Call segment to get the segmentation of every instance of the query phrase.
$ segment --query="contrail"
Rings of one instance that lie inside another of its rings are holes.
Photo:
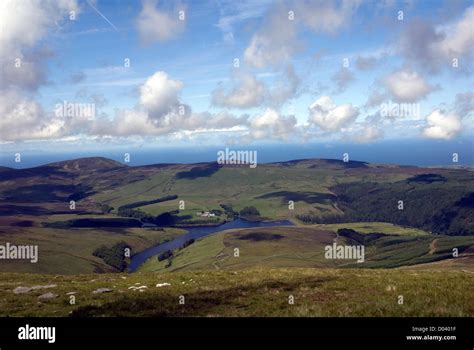
[[[108,22],[113,29],[118,32],[119,32],[118,28],[107,18],[95,7],[91,4],[89,0],[86,0],[86,1],[90,7],[94,9],[104,20]]]

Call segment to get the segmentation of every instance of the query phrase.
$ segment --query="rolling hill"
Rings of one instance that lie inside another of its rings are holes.
[[[383,233],[396,234],[404,227],[441,234],[458,235],[473,235],[473,205],[474,173],[468,169],[424,168],[371,164],[354,161],[345,163],[337,160],[307,159],[258,165],[255,169],[242,166],[222,166],[215,163],[183,164],[163,164],[133,167],[100,157],[63,161],[29,169],[4,169],[0,173],[0,237],[2,241],[30,243],[37,242],[42,250],[42,258],[36,267],[18,262],[0,263],[0,271],[19,270],[33,272],[66,272],[75,273],[111,270],[91,253],[100,246],[125,241],[136,252],[184,232],[170,227],[160,230],[129,226],[130,217],[146,222],[174,225],[218,224],[233,219],[242,208],[249,206],[257,208],[260,215],[257,220],[289,219],[300,225],[342,225],[348,222],[386,222],[396,224]],[[404,211],[397,210],[397,200],[404,200]],[[213,217],[204,217],[196,213],[215,212]],[[131,208],[126,212],[119,212],[119,208]],[[75,209],[70,208],[71,200],[75,202]],[[156,218],[168,214],[167,220]]]
[[[19,260],[0,260],[0,303],[2,316],[66,316],[179,316],[200,315],[241,316],[474,316],[473,300],[469,287],[472,283],[474,238],[473,225],[474,174],[470,169],[424,168],[317,159],[307,159],[258,165],[255,169],[242,166],[222,166],[215,163],[183,164],[163,164],[133,167],[103,158],[87,158],[54,163],[30,169],[0,168],[0,244],[38,245],[40,259],[35,264]],[[146,249],[183,236],[187,226],[218,225],[238,218],[239,214],[252,213],[247,219],[256,221],[291,220],[295,226],[235,228],[215,233],[196,240],[185,240],[181,247],[165,253],[160,262],[155,254],[140,266],[138,273],[122,274],[131,258],[120,254],[125,247],[131,249],[131,256]],[[326,259],[325,248],[333,244],[365,247],[365,261]],[[51,286],[51,299],[38,302],[43,286]],[[71,306],[67,300],[73,291],[81,302]],[[180,307],[176,300],[185,295],[187,308]],[[406,299],[403,308],[396,302],[401,294]],[[287,303],[290,296],[297,301],[293,304]],[[427,305],[423,300],[437,300]]]

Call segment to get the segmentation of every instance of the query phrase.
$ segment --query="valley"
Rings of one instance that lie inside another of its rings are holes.
[[[319,315],[474,315],[474,306],[466,300],[474,271],[474,174],[471,169],[425,168],[312,159],[276,163],[260,164],[256,168],[212,163],[188,164],[165,164],[131,167],[103,158],[87,158],[56,163],[29,169],[0,168],[0,242],[38,246],[38,261],[2,260],[0,264],[0,291],[5,302],[4,315],[120,315],[232,315],[314,316]],[[11,294],[15,288],[39,283],[58,284],[52,300],[44,301],[29,311],[16,303],[34,303],[39,293]],[[333,245],[364,247],[364,259],[327,259],[325,249]],[[397,309],[394,289],[412,296],[409,307]],[[181,310],[171,304],[183,292],[193,300],[192,307]],[[376,293],[349,305],[346,293],[360,293],[365,288]],[[441,297],[438,306],[424,308],[419,298]],[[302,303],[292,308],[282,307],[291,292]],[[77,291],[80,301],[77,305],[68,305],[66,292]],[[94,288],[111,289],[104,295],[91,294]],[[142,294],[129,285],[133,281],[137,286],[144,285]],[[171,288],[157,288],[154,284],[171,283]],[[276,222],[288,221],[293,226],[279,226]],[[126,273],[134,260],[133,273]],[[451,292],[442,297],[442,287]],[[138,261],[137,257],[145,251],[150,251]],[[193,230],[204,233],[189,236]]]

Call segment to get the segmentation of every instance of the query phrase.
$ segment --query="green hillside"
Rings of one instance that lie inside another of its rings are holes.
[[[378,238],[367,241],[357,240],[352,237],[345,237],[337,235],[335,231],[326,229],[323,224],[315,227],[281,227],[229,230],[208,236],[181,250],[176,251],[170,265],[170,261],[166,260],[160,261],[155,257],[149,259],[146,263],[142,265],[140,271],[155,272],[167,272],[201,270],[237,270],[258,267],[273,268],[282,267],[343,268],[390,268],[431,262],[446,259],[453,259],[453,248],[457,249],[459,255],[470,247],[474,247],[474,237],[459,237],[422,235],[418,233],[414,235],[407,235],[405,229],[392,226],[391,234],[376,234]],[[325,259],[325,247],[335,242],[340,245],[365,245],[365,260],[362,264],[352,260]],[[359,226],[345,225],[345,227],[352,228]],[[238,248],[238,257],[235,253]]]
[[[453,317],[474,316],[474,300],[470,291],[474,281],[474,274],[460,271],[393,270],[288,268],[284,269],[253,268],[239,271],[214,271],[178,272],[171,274],[141,273],[133,274],[103,274],[68,276],[9,273],[0,273],[0,316],[67,316],[78,317],[129,316],[133,317],[146,316],[154,317],[163,316],[362,316],[417,316],[448,316]],[[16,294],[11,291],[20,286],[26,287],[39,286],[51,286],[47,289],[36,289],[26,293]],[[56,295],[54,299],[39,301],[38,296],[48,292]],[[70,304],[71,296],[67,293],[75,293],[75,305]],[[100,288],[108,288],[108,293],[94,293]],[[291,295],[295,304],[289,304]],[[184,295],[184,305],[179,302]],[[401,295],[404,303],[399,303]]]

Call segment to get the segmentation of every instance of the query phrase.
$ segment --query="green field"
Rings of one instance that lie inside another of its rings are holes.
[[[305,215],[312,219],[311,223],[341,223],[362,221],[375,222],[389,222],[408,227],[418,227],[423,231],[456,235],[474,234],[474,225],[469,218],[473,213],[471,196],[474,191],[474,173],[468,170],[434,169],[380,165],[367,165],[351,168],[338,161],[302,160],[292,162],[260,165],[254,169],[243,167],[222,167],[204,176],[189,178],[178,177],[184,169],[164,168],[143,180],[116,187],[113,191],[103,191],[90,197],[93,201],[107,204],[115,208],[128,203],[159,198],[168,195],[178,195],[178,199],[144,206],[140,210],[152,215],[158,215],[165,212],[179,209],[179,202],[184,201],[186,209],[180,211],[178,216],[201,220],[195,212],[221,209],[221,204],[231,204],[236,212],[247,206],[256,207],[264,219],[299,219]],[[397,201],[404,200],[404,211],[397,210]]]
[[[415,228],[411,227],[405,227],[389,223],[381,222],[358,222],[356,223],[327,224],[314,224],[310,226],[312,227],[319,228],[334,231],[335,233],[338,229],[345,228],[349,228],[357,231],[361,233],[372,233],[377,232],[387,234],[406,235],[413,236],[417,236],[428,235],[429,233],[420,229]]]
[[[178,194],[180,199],[172,201],[146,206],[141,209],[151,214],[158,214],[171,209],[178,209],[178,200],[184,200],[186,204],[186,209],[199,210],[219,209],[221,203],[232,203],[235,209],[239,210],[246,206],[256,206],[263,216],[275,219],[291,217],[300,212],[304,212],[310,209],[319,210],[323,212],[337,212],[330,203],[320,202],[312,202],[312,198],[308,199],[303,195],[309,191],[319,193],[330,193],[328,187],[340,181],[351,181],[351,176],[343,177],[336,181],[337,174],[342,172],[341,169],[321,168],[309,168],[303,163],[296,166],[282,168],[277,166],[267,165],[260,166],[255,169],[243,168],[222,168],[211,176],[192,179],[177,179],[173,177],[178,171],[165,170],[145,180],[122,186],[112,191],[93,196],[94,200],[106,203],[116,208],[127,203],[143,200],[150,200],[165,195]],[[283,191],[294,192],[295,211],[288,210],[288,201],[283,197],[259,198],[272,193],[277,193]],[[392,175],[392,179],[398,179],[400,175]]]

